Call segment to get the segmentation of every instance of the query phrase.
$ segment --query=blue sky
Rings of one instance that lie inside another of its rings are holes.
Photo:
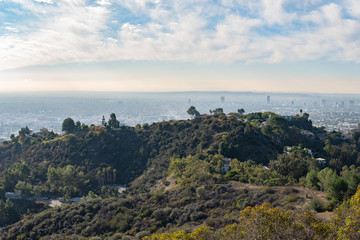
[[[216,1],[196,0],[96,0],[0,0],[0,91],[168,91],[219,91],[278,91],[360,93],[360,0],[333,1],[313,0],[294,1],[288,0],[220,0]]]

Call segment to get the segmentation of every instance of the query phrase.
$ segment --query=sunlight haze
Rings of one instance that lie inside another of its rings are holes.
[[[360,3],[355,0],[333,1],[297,1],[275,0],[235,1],[230,0],[216,1],[186,1],[138,0],[134,1],[36,0],[0,0],[0,92],[53,91],[270,91],[293,92],[348,93],[360,93],[360,37]]]

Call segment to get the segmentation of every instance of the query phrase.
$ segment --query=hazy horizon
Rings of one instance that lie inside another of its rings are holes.
[[[6,93],[0,94],[0,139],[6,139],[12,134],[17,134],[20,129],[25,126],[36,132],[44,127],[61,133],[61,125],[63,120],[70,117],[83,123],[101,125],[102,116],[108,117],[111,113],[115,113],[121,123],[130,126],[141,124],[172,120],[188,119],[187,109],[193,105],[202,114],[209,114],[209,110],[221,107],[225,113],[236,112],[242,107],[246,113],[271,111],[284,116],[293,116],[299,113],[300,109],[310,114],[310,118],[316,126],[324,126],[331,130],[349,131],[357,127],[360,120],[360,95],[346,94],[283,93],[263,92],[196,92],[189,92],[70,92]]]
[[[9,96],[29,97],[31,96],[52,97],[58,97],[77,96],[82,97],[87,96],[89,97],[104,96],[111,98],[115,95],[120,94],[142,94],[146,95],[165,94],[219,94],[219,96],[222,94],[262,94],[269,95],[273,94],[280,95],[294,95],[329,96],[333,96],[360,97],[360,93],[352,93],[320,92],[310,92],[272,91],[219,91],[221,90],[207,91],[198,90],[190,91],[109,91],[81,91],[77,90],[69,91],[54,90],[52,91],[14,91],[2,92],[2,96],[1,94],[0,97]]]

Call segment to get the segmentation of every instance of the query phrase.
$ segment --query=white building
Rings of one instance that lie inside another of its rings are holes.
[[[8,199],[22,199],[22,197],[19,193],[15,192],[6,192],[5,194],[5,198]]]
[[[226,173],[230,171],[230,164],[232,160],[231,158],[224,158],[222,167],[221,168],[222,171]]]

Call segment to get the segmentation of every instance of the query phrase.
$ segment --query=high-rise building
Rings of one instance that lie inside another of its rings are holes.
[[[223,96],[221,96],[221,104],[225,103],[225,97]]]
[[[270,96],[267,96],[267,104],[270,104]]]
[[[189,97],[188,102],[189,106],[191,103],[191,99]]]
[[[294,106],[295,104],[294,100],[291,101],[291,106]]]
[[[322,99],[321,104],[322,106],[326,106],[327,102],[326,103],[326,99]]]
[[[354,100],[350,100],[349,103],[350,106],[354,106]]]

